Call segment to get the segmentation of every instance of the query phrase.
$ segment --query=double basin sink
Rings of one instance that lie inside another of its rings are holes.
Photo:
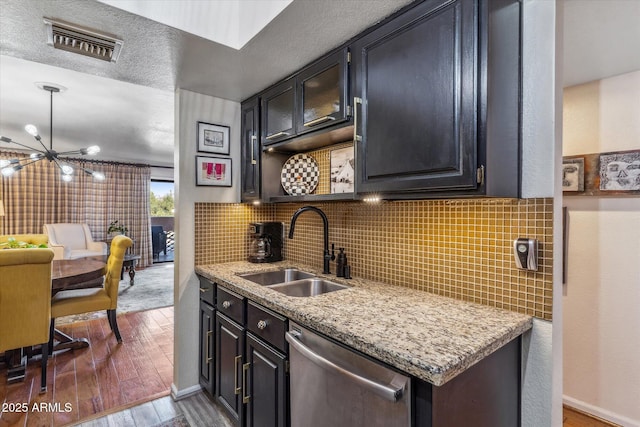
[[[350,286],[336,283],[317,277],[313,274],[290,268],[264,272],[237,274],[242,278],[277,291],[289,296],[296,297],[309,297],[349,288]]]

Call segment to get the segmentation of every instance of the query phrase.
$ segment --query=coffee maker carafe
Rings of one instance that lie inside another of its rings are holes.
[[[254,263],[271,262],[282,261],[283,231],[283,223],[279,222],[262,222],[260,223],[249,223],[250,242],[249,255],[248,261]]]

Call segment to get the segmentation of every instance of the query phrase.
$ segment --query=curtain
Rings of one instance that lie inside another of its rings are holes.
[[[146,165],[137,165],[109,162],[74,160],[68,163],[104,173],[107,178],[103,181],[97,181],[76,166],[72,182],[62,182],[60,170],[54,163],[43,160],[25,167],[11,177],[2,177],[0,188],[0,200],[4,202],[5,216],[1,218],[3,234],[42,233],[44,223],[87,223],[92,232],[94,240],[107,240],[107,228],[111,222],[117,220],[128,228],[127,235],[134,240],[133,253],[142,256],[137,265],[144,267],[153,264],[150,228],[150,167]],[[0,159],[19,158],[27,157],[24,153],[0,151]]]

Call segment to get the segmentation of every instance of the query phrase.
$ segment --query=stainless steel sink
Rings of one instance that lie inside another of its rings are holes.
[[[308,279],[299,280],[287,283],[277,284],[269,286],[269,288],[277,291],[289,296],[296,297],[309,297],[323,294],[349,288],[350,286],[332,282],[319,278],[306,278]]]
[[[288,269],[284,269],[264,272],[254,273],[239,274],[239,276],[245,279],[264,286],[286,283],[302,279],[313,278],[313,274],[290,268]]]

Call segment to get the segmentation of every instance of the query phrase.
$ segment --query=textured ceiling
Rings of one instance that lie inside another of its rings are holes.
[[[29,121],[48,129],[48,93],[34,88],[35,81],[49,81],[67,86],[69,90],[54,99],[54,144],[57,149],[94,143],[102,146],[101,159],[139,161],[160,165],[172,165],[174,132],[173,112],[173,92],[178,88],[238,101],[242,100],[285,77],[406,4],[411,0],[295,0],[239,51],[93,0],[0,0],[0,133],[23,142],[29,137],[21,128]],[[565,86],[602,78],[639,69],[640,0],[565,0],[565,41],[564,78]],[[125,40],[118,63],[109,63],[47,47],[43,17],[55,18],[113,34]],[[46,140],[49,131],[41,131]]]

